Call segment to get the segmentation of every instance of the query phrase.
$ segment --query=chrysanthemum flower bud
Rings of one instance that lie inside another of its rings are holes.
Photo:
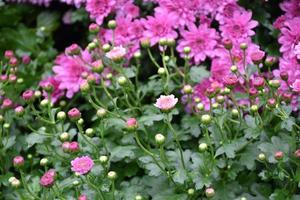
[[[199,111],[203,111],[204,110],[204,106],[203,103],[198,103],[196,106],[196,107]]]
[[[260,50],[256,50],[258,51],[253,52],[250,56],[253,63],[256,64],[260,64],[262,62],[265,55],[265,52]]]
[[[242,50],[246,50],[248,47],[247,43],[242,43],[241,42],[240,47]]]
[[[167,71],[163,68],[161,66],[158,70],[158,74],[160,75],[164,75],[166,72]]]
[[[102,46],[102,50],[105,52],[109,52],[111,48],[110,44],[105,44]]]
[[[40,106],[43,107],[47,107],[50,103],[48,99],[44,99],[40,102]]]
[[[238,117],[239,115],[239,111],[237,109],[233,109],[232,108],[231,113],[233,117]]]
[[[215,109],[216,109],[220,106],[219,103],[216,102],[212,104],[212,108]]]
[[[72,56],[73,55],[78,55],[79,54],[81,50],[79,46],[76,44],[72,44],[72,45],[66,48],[65,50],[65,54]]]
[[[159,45],[162,46],[166,46],[167,44],[167,39],[166,38],[163,38],[159,39]]]
[[[28,154],[27,157],[27,159],[31,160],[33,158],[32,154]]]
[[[135,200],[143,200],[143,197],[140,195],[136,195],[135,198]]]
[[[241,197],[241,199],[239,200],[247,200],[247,198],[245,197]]]
[[[117,173],[114,171],[109,171],[107,175],[108,179],[112,180],[113,182],[117,177]]]
[[[168,56],[164,56],[163,59],[166,63],[167,62],[170,60],[170,57]]]
[[[191,52],[191,48],[187,46],[185,47],[184,47],[183,51],[185,54],[189,54]]]
[[[13,74],[10,74],[8,78],[9,78],[9,82],[11,83],[15,83],[17,79],[17,76]]]
[[[211,198],[215,195],[215,192],[213,188],[207,188],[205,191],[205,193],[206,197]]]
[[[117,25],[116,21],[114,20],[109,20],[108,23],[108,28],[111,29],[115,29]]]
[[[278,151],[274,153],[276,154],[274,156],[276,160],[281,160],[283,158],[284,154],[282,151]]]
[[[57,119],[60,120],[65,120],[66,116],[66,113],[63,111],[59,111],[57,114]]]
[[[10,177],[8,180],[9,184],[10,183],[17,178],[15,177]]]
[[[9,59],[13,57],[14,56],[14,52],[11,50],[6,50],[4,53],[4,57],[7,59]]]
[[[24,81],[24,79],[22,78],[18,78],[17,80],[17,84],[22,84]]]
[[[258,105],[252,105],[250,108],[251,112],[255,113],[256,112],[258,111]]]
[[[266,157],[264,153],[260,153],[258,156],[258,159],[261,161],[265,161],[266,159]]]
[[[69,133],[65,132],[62,132],[64,133],[60,134],[59,139],[60,137],[60,140],[64,142],[65,141],[69,140],[70,136]]]
[[[108,157],[106,156],[100,156],[99,160],[101,164],[106,164],[108,161]]]
[[[125,48],[121,46],[117,46],[115,47],[105,54],[106,56],[107,57],[113,61],[113,62],[120,63],[126,55],[126,53],[127,53]]]
[[[52,83],[48,82],[42,85],[42,89],[47,92],[52,92],[54,89],[54,87]]]
[[[10,57],[9,64],[11,67],[16,67],[18,63],[18,62],[17,58],[13,57],[11,59]]]
[[[36,98],[40,98],[42,94],[41,91],[38,90],[34,92],[34,97]]]
[[[13,107],[13,101],[11,99],[7,98],[5,98],[2,103],[2,104],[1,108],[5,109],[9,109]]]
[[[30,103],[28,102],[33,102],[34,100],[35,95],[34,97],[34,91],[32,90],[25,90],[27,91],[23,92],[22,97],[25,102]]]
[[[193,188],[189,188],[187,192],[189,196],[193,196],[195,194],[195,190]]]
[[[133,56],[134,56],[135,59],[140,59],[141,57],[141,53],[142,52],[138,51],[136,52],[135,52]]]
[[[207,150],[208,146],[206,143],[200,143],[198,148],[199,148],[200,153],[201,152],[205,152]]]
[[[64,152],[69,152],[70,148],[70,142],[63,142],[62,147],[62,148]]]
[[[288,92],[284,92],[282,95],[282,99],[287,103],[291,102],[292,98],[292,93]]]
[[[276,99],[272,98],[270,99],[268,99],[267,104],[269,108],[275,108],[276,106]]]
[[[10,124],[8,123],[4,123],[3,126],[4,129],[9,129],[10,128]]]
[[[225,100],[224,96],[220,95],[219,94],[216,98],[216,102],[222,104],[223,104]]]
[[[261,77],[257,77],[253,79],[252,82],[254,87],[260,90],[263,89],[265,82],[263,78]]]
[[[66,101],[62,100],[59,102],[60,107],[61,106],[62,107],[66,106]]]
[[[23,116],[25,111],[23,106],[19,106],[15,108],[15,111],[16,115],[20,117]]]
[[[225,39],[222,41],[225,49],[230,50],[231,50],[233,46],[232,41],[231,39]]]
[[[81,183],[77,180],[74,180],[72,183],[73,186],[77,186]]]
[[[94,34],[98,33],[100,28],[98,24],[94,23],[93,23],[89,25],[89,32],[93,34]]]
[[[93,42],[90,42],[87,47],[88,51],[92,51],[92,50],[96,49],[97,45]]]
[[[101,60],[98,60],[92,63],[92,71],[97,73],[101,73],[103,71],[104,67],[104,66]]]
[[[150,46],[150,39],[145,38],[141,40],[141,44],[142,48],[149,48]]]
[[[169,47],[175,46],[175,40],[171,38],[168,38],[166,42],[167,46],[171,46]]]
[[[157,145],[161,145],[164,144],[165,140],[165,136],[159,133],[155,135],[155,141]]]
[[[79,150],[79,143],[75,141],[71,142],[70,141],[69,147],[69,151],[73,153],[76,152],[80,151]]]
[[[113,76],[113,74],[112,73],[108,73],[106,76],[106,79],[111,80]]]
[[[235,86],[238,82],[238,79],[236,75],[228,75],[224,77],[223,80],[223,81],[226,86],[226,87],[231,88]]]
[[[300,157],[300,149],[298,149],[294,152],[294,156],[299,159]]]
[[[12,179],[11,185],[12,187],[17,188],[21,185],[21,184],[20,180],[16,179],[14,179],[13,181]]]
[[[96,83],[96,78],[94,74],[90,74],[87,76],[87,80],[88,84],[92,85]]]
[[[231,89],[227,87],[226,86],[223,90],[222,94],[225,95],[230,94],[231,90]]]
[[[80,111],[76,108],[72,108],[72,109],[68,111],[68,117],[73,121],[79,120],[81,116],[81,115]]]
[[[98,117],[103,118],[107,113],[107,112],[104,108],[100,108],[96,111],[98,112],[96,113]]]
[[[236,65],[232,65],[230,68],[230,69],[232,73],[236,73],[238,69]]]
[[[201,116],[201,122],[206,125],[210,124],[210,123],[212,119],[210,115],[206,114],[205,114]]]
[[[186,94],[191,94],[193,91],[193,89],[191,85],[185,85],[183,88],[183,92]]]
[[[85,130],[85,134],[90,137],[92,137],[94,134],[94,130],[95,129],[89,128]]]
[[[127,118],[126,125],[127,130],[131,131],[137,129],[138,126],[137,121],[135,118],[129,118],[128,120]]]
[[[83,125],[84,121],[81,117],[77,122],[79,125]]]
[[[22,167],[24,164],[24,158],[21,156],[17,156],[13,158],[13,163],[14,167]]]
[[[48,165],[49,161],[47,158],[42,158],[40,161],[40,165],[43,166],[44,166]]]
[[[80,90],[82,93],[86,93],[90,91],[90,84],[87,82],[89,81],[83,80],[81,84],[80,85]]]
[[[125,85],[127,81],[126,77],[122,76],[120,77],[119,77],[117,81],[118,81],[119,85],[123,86],[124,85]]]
[[[288,73],[285,71],[281,71],[280,74],[281,79],[285,81],[287,81],[289,77]]]
[[[280,81],[276,79],[272,80],[269,81],[270,86],[276,89],[278,89],[281,85]]]
[[[265,65],[270,67],[275,64],[275,63],[277,59],[275,57],[269,56],[265,59]]]

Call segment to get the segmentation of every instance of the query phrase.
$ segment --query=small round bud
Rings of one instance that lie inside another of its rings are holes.
[[[72,183],[73,186],[77,186],[81,183],[77,180],[76,180],[72,182]]]
[[[276,57],[271,56],[267,56],[267,58],[265,60],[265,65],[270,67],[275,64],[277,60]]]
[[[40,98],[42,94],[41,91],[38,90],[34,92],[34,97],[36,98]]]
[[[189,54],[191,52],[191,48],[187,46],[185,47],[184,47],[183,51],[185,54]]]
[[[25,90],[27,91],[23,92],[22,97],[25,102],[30,103],[34,101],[35,96],[35,92],[32,90]]]
[[[207,188],[205,191],[205,193],[206,197],[210,198],[214,196],[215,194],[215,192],[213,188]]]
[[[221,103],[219,104],[223,104],[225,100],[224,96],[220,95],[219,94],[216,98],[216,102]]]
[[[225,48],[225,49],[230,50],[231,50],[233,46],[232,42],[233,41],[229,39],[225,39],[223,40],[223,44]]]
[[[40,165],[43,166],[44,166],[48,165],[49,161],[47,158],[42,158],[40,161]]]
[[[76,108],[72,108],[72,109],[68,111],[68,117],[73,121],[79,120],[81,116],[81,115],[80,111]]]
[[[206,114],[205,114],[201,116],[201,122],[206,125],[210,124],[211,120],[212,120],[210,115]]]
[[[63,111],[61,111],[57,113],[57,119],[60,120],[65,120],[66,116],[66,113]]]
[[[113,182],[117,177],[117,173],[114,171],[109,171],[107,175],[108,179],[112,180]]]
[[[112,73],[109,73],[106,75],[106,79],[110,79],[108,80],[112,79],[113,75]]]
[[[223,91],[224,96],[225,95],[228,94],[230,94],[231,90],[230,88],[226,87],[225,87]]]
[[[220,106],[219,103],[216,102],[212,104],[212,108],[215,109],[216,109]]]
[[[92,63],[92,71],[97,73],[101,73],[103,71],[104,67],[104,66],[101,60],[98,60]]]
[[[17,178],[15,177],[10,177],[8,180],[9,184],[10,183]]]
[[[17,81],[18,84],[22,84],[24,81],[24,79],[22,78],[18,78]]]
[[[247,200],[247,198],[245,197],[241,197],[241,199],[239,200]]]
[[[108,44],[104,44],[102,47],[102,50],[105,52],[109,52],[111,48],[110,44],[106,43]]]
[[[66,106],[67,103],[65,102],[67,101],[61,100],[59,103],[60,106],[62,107]]]
[[[90,42],[87,47],[88,50],[90,51],[94,50],[97,46],[94,42]]]
[[[270,99],[268,99],[267,104],[269,108],[275,108],[276,106],[276,99],[272,98]]]
[[[101,164],[106,164],[108,161],[108,156],[100,156],[99,160]]]
[[[71,142],[69,144],[69,151],[73,153],[76,152],[80,151],[79,150],[79,143],[75,141]]]
[[[166,46],[167,44],[167,39],[165,38],[161,38],[159,41],[159,45],[162,46]]]
[[[289,74],[285,71],[281,71],[280,74],[281,79],[285,81],[287,81],[289,77]]]
[[[258,156],[258,159],[261,161],[265,161],[266,159],[266,157],[264,153],[260,153]]]
[[[96,115],[101,118],[103,118],[107,113],[107,111],[103,108],[99,108],[97,111]]]
[[[240,47],[242,50],[246,50],[248,47],[247,43],[242,43],[241,42]]]
[[[65,54],[72,56],[75,55],[79,55],[81,50],[79,46],[77,44],[73,44],[71,45],[65,49]]]
[[[12,187],[17,188],[21,185],[21,184],[20,180],[16,179],[14,179],[13,181],[12,179],[11,185]]]
[[[187,192],[189,196],[191,196],[195,194],[195,190],[192,188],[190,188],[190,190],[189,188]]]
[[[186,94],[191,94],[193,91],[193,89],[191,85],[185,85],[183,88],[183,92]]]
[[[95,34],[99,32],[100,28],[98,24],[93,23],[89,25],[89,32],[93,34]]]
[[[119,85],[123,86],[124,85],[125,85],[127,81],[126,77],[122,76],[120,77],[119,77],[117,81],[118,81]]]
[[[201,152],[205,152],[208,148],[208,145],[205,143],[200,143],[198,148],[199,148],[200,153]]]
[[[238,69],[236,65],[232,65],[230,69],[232,73],[236,73]]]
[[[170,57],[168,56],[164,56],[163,58],[165,62],[168,62],[170,59]]]
[[[109,20],[108,23],[108,28],[111,29],[115,29],[117,25],[116,21],[114,20]]]
[[[204,109],[204,104],[202,103],[198,103],[196,106],[196,107],[199,111],[203,111]]]
[[[40,103],[41,107],[48,107],[46,106],[50,105],[50,103],[48,99],[43,99]]]
[[[270,86],[276,89],[278,89],[281,85],[280,81],[276,79],[272,80],[269,81]]]
[[[140,59],[141,57],[141,53],[142,52],[138,51],[136,52],[135,52],[133,56],[134,56],[135,59]]]
[[[294,152],[294,156],[299,159],[300,157],[300,149],[298,149]]]
[[[256,105],[252,105],[250,108],[251,112],[255,113],[256,112],[258,111],[258,106]]]
[[[135,198],[135,200],[143,200],[143,197],[140,195],[136,195]]]
[[[86,80],[82,81],[82,83],[80,85],[80,90],[82,93],[86,93],[90,91],[90,85],[87,80]]]
[[[94,134],[94,130],[95,129],[89,128],[85,130],[85,134],[90,137],[92,137]]]
[[[156,134],[155,137],[155,141],[157,145],[161,145],[164,144],[165,140],[165,136],[161,134]]]
[[[164,75],[166,72],[167,71],[163,68],[161,66],[158,70],[158,74],[160,75]]]
[[[28,154],[27,157],[27,159],[31,160],[33,158],[32,154]]]
[[[238,117],[239,115],[239,111],[237,109],[233,109],[232,108],[231,113],[233,117]]]
[[[127,118],[126,125],[127,130],[131,131],[137,129],[138,126],[137,121],[135,118],[129,118],[128,120]]]
[[[284,154],[282,151],[278,151],[274,153],[276,154],[274,156],[276,160],[281,160],[283,158]]]
[[[83,125],[84,121],[81,117],[77,122],[79,125]]]
[[[70,136],[69,133],[65,132],[61,134],[60,133],[59,139],[64,142],[65,141],[69,140]]]
[[[15,108],[15,112],[18,117],[20,117],[24,115],[25,111],[23,106],[19,106]]]
[[[13,163],[14,167],[22,167],[24,165],[24,161],[25,162],[23,157],[21,156],[17,156],[13,158]]]
[[[141,43],[142,48],[149,48],[151,44],[150,41],[150,39],[143,39],[142,38]]]
[[[4,123],[3,126],[4,129],[9,129],[10,128],[10,124],[8,123]]]

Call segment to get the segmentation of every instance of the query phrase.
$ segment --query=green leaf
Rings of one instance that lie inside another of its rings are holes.
[[[148,175],[151,176],[160,176],[162,173],[161,169],[154,163],[153,164],[153,159],[149,156],[144,156],[137,159],[140,161],[142,166],[148,171]]]
[[[46,12],[48,11],[40,13],[37,17],[37,27],[39,28],[44,27],[45,29],[45,31],[50,32],[54,31],[59,25],[59,17],[58,13],[52,12]]]
[[[111,152],[111,161],[114,162],[120,161],[124,159],[128,159],[131,160],[135,158],[135,150],[137,150],[137,147],[133,145],[129,145],[127,146],[118,146],[113,148]],[[126,163],[126,160],[125,161]]]
[[[194,136],[195,137],[199,137],[199,136],[201,132],[201,130],[199,124],[200,124],[198,119],[197,117],[187,116],[187,115],[182,119],[181,123],[185,133],[188,133]]]
[[[252,170],[254,170],[253,169],[255,165],[255,161],[259,152],[257,148],[257,145],[253,144],[251,144],[246,147],[246,148],[241,154],[240,161],[239,159],[240,163],[241,164],[247,167],[247,169]]]
[[[13,136],[6,137],[2,139],[3,149],[6,150],[13,146],[16,142],[16,137],[15,135],[11,135]]]
[[[195,67],[191,67],[189,74],[189,75],[191,79],[194,83],[198,83],[205,78],[209,77],[210,73],[206,70],[206,68],[202,66],[198,67],[194,66]]]

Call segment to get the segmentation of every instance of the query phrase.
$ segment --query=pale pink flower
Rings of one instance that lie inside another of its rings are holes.
[[[220,26],[220,30],[222,31],[221,35],[225,38],[227,38],[239,40],[248,38],[249,36],[253,36],[255,33],[252,29],[256,27],[259,23],[257,21],[251,20],[252,14],[252,12],[246,12],[248,11],[241,12],[237,11],[233,13],[233,17],[229,19],[225,20],[224,24]]]
[[[148,15],[147,20],[143,19],[141,21],[146,30],[144,31],[143,36],[145,38],[150,39],[151,45],[152,46],[156,44],[161,38],[174,39],[178,36],[175,30],[174,29],[177,25],[177,17],[173,14],[166,11],[159,11],[161,12],[156,12],[154,16],[149,16]]]
[[[113,48],[113,49],[106,53],[106,57],[107,57],[114,61],[119,61],[123,59],[125,57],[126,53],[126,49],[123,47],[121,46],[117,46]]]
[[[294,92],[299,93],[300,93],[300,79],[296,79],[294,83],[293,83],[291,87],[292,87]]]
[[[172,94],[170,95],[162,95],[157,99],[155,104],[153,105],[156,107],[162,110],[163,111],[168,111],[174,108],[178,101],[178,98],[174,98],[176,97]]]
[[[94,163],[92,159],[88,156],[81,156],[83,157],[78,157],[71,161],[72,168],[70,169],[74,172],[78,173],[82,175],[88,173],[93,167]]]
[[[43,87],[47,85],[51,85],[53,89],[53,91],[51,93],[51,100],[53,103],[55,102],[64,95],[64,91],[59,89],[59,84],[61,83],[57,81],[53,76],[50,76],[42,80],[39,84],[42,88]],[[43,96],[47,98],[48,97],[48,93],[45,91],[43,91]]]
[[[54,184],[56,173],[54,169],[51,169],[47,171],[40,179],[40,185],[44,186],[45,187],[50,187]]]
[[[79,196],[78,199],[79,200],[88,200],[87,196],[84,194],[83,194]]]
[[[217,44],[217,40],[219,37],[215,29],[211,28],[210,28],[205,24],[199,26],[198,29],[194,24],[190,26],[188,31],[182,30],[181,33],[182,37],[183,37],[179,42],[177,49],[182,55],[184,55],[183,51],[186,46],[190,47],[191,49],[189,56],[194,58],[195,63],[198,64],[202,61],[204,61],[207,57],[211,58],[215,56],[215,48]]]
[[[86,5],[86,9],[89,13],[91,18],[96,20],[96,21],[100,26],[103,22],[104,18],[108,16],[113,10],[116,3],[116,1],[114,0],[87,0]]]

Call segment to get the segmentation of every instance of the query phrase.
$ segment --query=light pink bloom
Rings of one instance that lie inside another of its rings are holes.
[[[87,0],[86,5],[86,9],[89,13],[91,18],[96,20],[96,21],[100,26],[103,22],[104,18],[108,16],[113,10],[116,3],[116,1],[114,0]]]
[[[50,187],[54,184],[56,173],[54,169],[51,169],[47,171],[40,179],[40,185],[44,186],[45,187]]]
[[[233,13],[233,17],[227,20],[226,19],[224,24],[220,26],[220,30],[222,31],[221,35],[225,38],[227,38],[239,40],[247,38],[254,35],[255,33],[252,29],[256,27],[259,23],[257,21],[251,20],[252,14],[252,12],[246,12],[248,11],[241,12],[237,11]]]
[[[219,37],[215,29],[211,28],[210,28],[205,24],[199,26],[198,29],[194,24],[190,26],[188,31],[182,30],[181,33],[182,37],[183,37],[179,42],[177,49],[182,55],[184,55],[183,51],[186,46],[190,47],[192,52],[188,55],[192,57],[193,57],[196,64],[198,64],[202,61],[204,61],[207,57],[211,58],[215,56],[215,48],[217,44],[217,40]]]
[[[88,200],[87,196],[84,194],[83,194],[79,196],[78,199],[79,200]]]
[[[174,39],[178,36],[175,30],[174,29],[177,25],[177,17],[173,14],[166,11],[155,12],[154,18],[153,16],[149,16],[148,15],[147,20],[143,19],[141,20],[146,30],[145,30],[143,34],[144,38],[150,39],[151,45],[152,46],[156,44],[161,38]]]
[[[139,16],[140,9],[139,8],[139,7],[133,4],[133,0],[116,0],[115,9],[116,9],[116,13],[117,17],[123,17],[131,19]]]
[[[106,57],[107,57],[114,61],[119,61],[123,58],[125,57],[126,53],[126,49],[124,47],[120,46],[117,46],[115,47],[107,53],[106,52]]]
[[[59,84],[61,83],[57,81],[53,76],[50,76],[42,80],[39,84],[41,87],[46,87],[44,86],[51,85],[53,87],[53,91],[51,93],[51,100],[53,103],[57,101],[58,99],[64,95],[64,91],[59,89]],[[48,97],[48,93],[45,91],[43,91],[43,96],[47,98]]]
[[[24,158],[21,156],[17,156],[16,157],[15,156],[13,160],[13,164],[16,168],[17,167],[24,165]]]
[[[70,169],[74,172],[76,172],[82,175],[88,173],[92,168],[94,164],[93,160],[88,156],[81,156],[83,157],[78,157],[71,161],[72,168]]]
[[[153,105],[156,107],[162,110],[162,111],[166,111],[170,110],[174,108],[178,101],[178,98],[174,98],[176,97],[172,94],[173,95],[162,95],[157,99],[155,104]]]
[[[291,88],[292,87],[294,92],[299,93],[300,93],[300,79],[298,79],[292,84]]]
[[[133,128],[137,127],[137,120],[134,118],[128,118],[126,121],[127,128]]]

